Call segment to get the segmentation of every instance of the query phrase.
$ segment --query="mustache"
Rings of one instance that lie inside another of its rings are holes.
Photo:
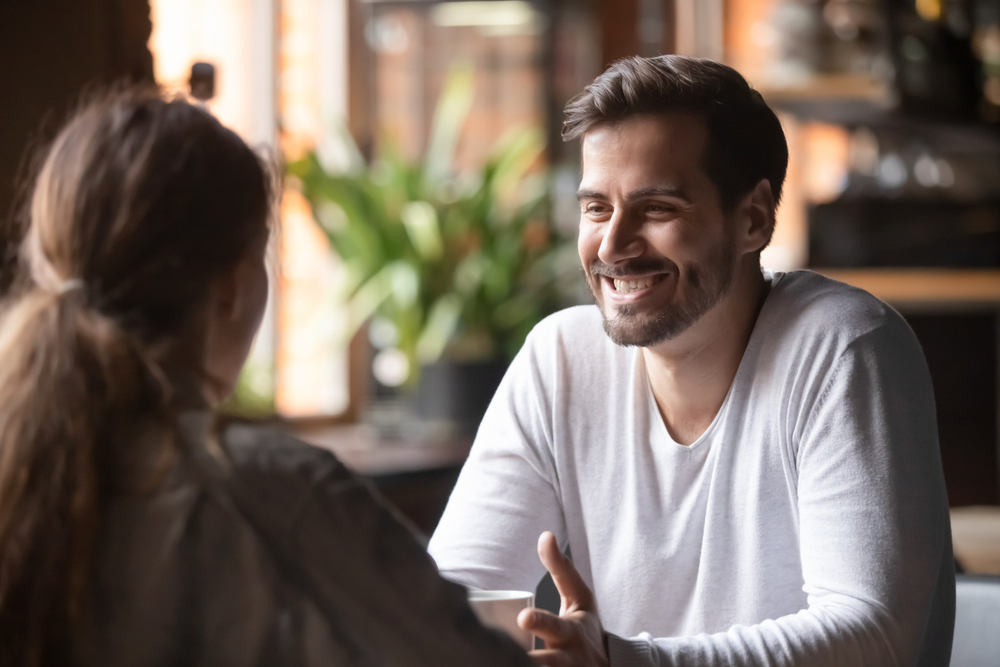
[[[676,272],[677,268],[673,262],[667,259],[640,259],[628,260],[624,264],[610,265],[599,259],[594,259],[589,268],[589,273],[593,276],[605,276],[611,278],[621,278],[621,277],[655,273]]]

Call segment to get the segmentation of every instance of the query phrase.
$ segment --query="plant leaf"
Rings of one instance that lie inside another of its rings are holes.
[[[352,297],[348,305],[348,324],[345,332],[347,339],[353,336],[365,321],[367,321],[388,298],[392,293],[392,274],[395,270],[394,266],[390,264],[372,276],[361,285]]]
[[[430,364],[439,359],[456,328],[462,308],[462,298],[457,294],[449,293],[436,300],[430,310],[427,324],[424,328],[416,345],[416,356],[419,363]]]
[[[349,130],[341,118],[334,116],[329,116],[325,125],[325,133],[323,138],[317,146],[315,153],[318,162],[325,172],[329,174],[347,174],[356,175],[364,172],[366,163]]]
[[[544,135],[539,127],[518,128],[504,134],[498,143],[500,148],[494,153],[495,170],[494,176],[498,193],[504,198],[509,198],[513,195],[531,167],[535,164],[545,147]]]
[[[412,307],[417,301],[420,289],[420,279],[418,270],[407,261],[396,261],[385,267],[389,271],[390,279],[390,287],[393,298],[400,308],[404,309]]]
[[[437,212],[431,204],[425,201],[414,201],[404,205],[401,212],[401,217],[413,246],[422,259],[429,261],[434,261],[440,258],[443,253],[443,244]]]
[[[424,192],[431,193],[436,191],[451,174],[455,152],[461,132],[468,117],[474,97],[474,71],[470,62],[453,65],[447,77],[444,88],[435,111],[426,157],[423,182]]]

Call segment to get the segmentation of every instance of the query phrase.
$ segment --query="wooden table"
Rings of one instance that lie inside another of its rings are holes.
[[[413,438],[381,439],[371,427],[358,424],[294,429],[296,436],[309,443],[333,452],[348,468],[361,475],[371,477],[409,473],[461,466],[467,457],[473,441],[468,438],[453,438],[445,440],[421,440]]]
[[[1000,575],[1000,506],[971,506],[951,509],[951,523],[955,556],[967,573]]]

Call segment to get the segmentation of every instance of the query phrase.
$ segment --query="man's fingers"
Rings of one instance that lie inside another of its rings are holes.
[[[588,611],[593,611],[593,598],[590,590],[582,579],[570,560],[563,555],[559,549],[557,541],[552,532],[546,531],[541,534],[538,543],[538,553],[541,561],[552,576],[555,585],[562,599],[561,613],[578,609]]]
[[[520,628],[526,631],[530,632],[543,639],[547,645],[553,645],[558,646],[564,643],[572,635],[573,629],[570,623],[545,610],[533,608],[529,608],[521,611],[518,616],[517,621]]]

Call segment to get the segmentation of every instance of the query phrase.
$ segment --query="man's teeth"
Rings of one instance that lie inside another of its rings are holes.
[[[650,277],[642,279],[629,281],[614,279],[614,286],[616,291],[620,293],[628,293],[650,287],[655,281],[653,277]]]

